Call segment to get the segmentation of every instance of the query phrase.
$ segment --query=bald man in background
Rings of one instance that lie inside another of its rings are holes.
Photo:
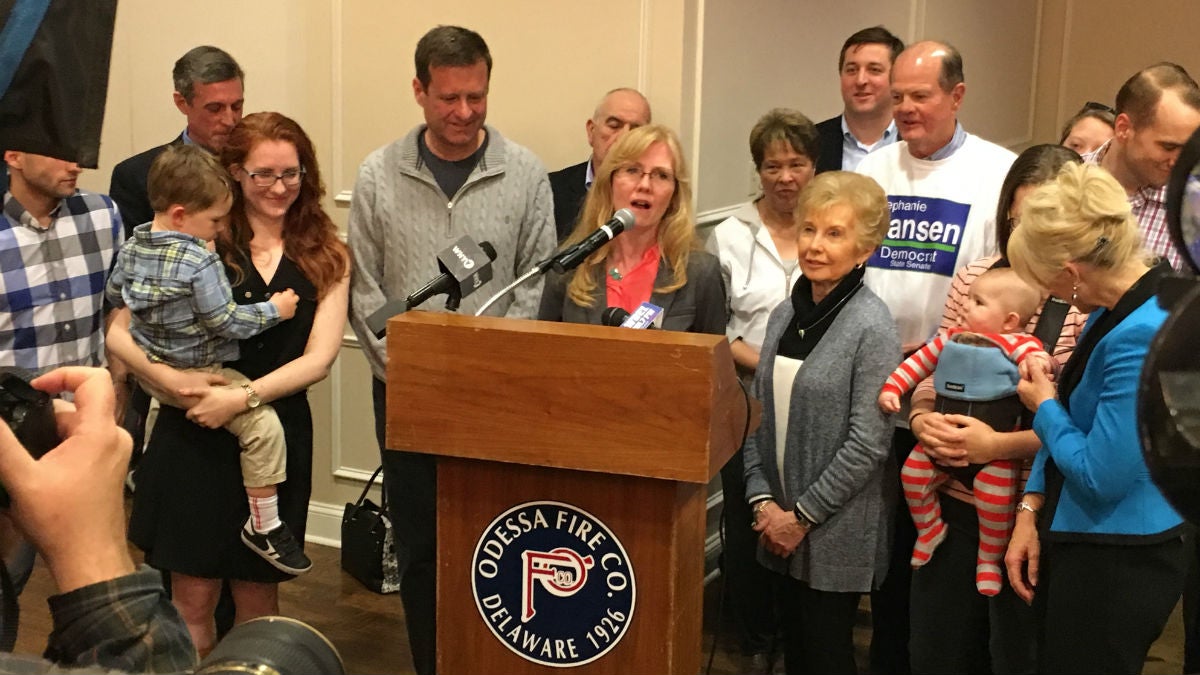
[[[597,105],[593,115],[585,124],[589,144],[592,149],[592,155],[588,160],[549,174],[553,197],[558,242],[563,241],[573,229],[585,198],[594,178],[596,170],[603,161],[610,147],[624,132],[651,123],[651,111],[649,103],[641,93],[632,88],[617,88],[607,93]]]

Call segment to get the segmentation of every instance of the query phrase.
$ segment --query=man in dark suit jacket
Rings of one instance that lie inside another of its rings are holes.
[[[840,89],[844,104],[844,113],[816,125],[820,140],[820,154],[816,167],[817,173],[832,170],[854,170],[865,154],[896,141],[898,136],[893,117],[889,77],[892,63],[904,47],[903,42],[881,25],[857,31],[844,42],[839,58]]]
[[[146,187],[150,165],[168,146],[183,143],[194,143],[214,153],[222,151],[232,129],[242,117],[244,73],[235,60],[223,50],[210,46],[200,46],[190,50],[175,63],[172,74],[175,88],[173,97],[176,106],[187,119],[185,130],[170,143],[154,147],[124,160],[115,166],[111,176],[109,194],[118,207],[124,224],[126,238],[131,237],[134,227],[154,219]],[[150,398],[139,386],[133,384],[126,416],[125,427],[133,436],[136,459],[142,446]],[[218,631],[221,636],[233,626],[234,610],[227,585],[216,613]],[[121,378],[120,373],[114,373],[114,381]]]
[[[554,202],[555,218],[558,241],[563,241],[574,227],[593,177],[595,168],[599,167],[611,146],[619,136],[628,130],[651,123],[651,110],[648,102],[640,92],[629,88],[618,88],[607,93],[597,106],[592,117],[585,124],[589,145],[593,148],[592,156],[586,161],[549,174]]]
[[[187,126],[179,136],[169,143],[152,148],[122,161],[113,169],[109,193],[119,207],[128,238],[136,226],[154,219],[148,198],[146,182],[151,164],[167,146],[185,143],[194,143],[214,153],[219,153],[233,128],[242,117],[244,72],[229,54],[216,47],[200,46],[189,51],[175,63],[173,71],[175,106],[187,117]]]

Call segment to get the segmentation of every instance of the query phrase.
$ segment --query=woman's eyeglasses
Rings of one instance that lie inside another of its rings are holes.
[[[666,187],[674,184],[675,180],[675,176],[663,168],[654,168],[647,171],[643,170],[641,166],[634,164],[619,166],[615,173],[617,177],[630,183],[636,183],[640,182],[643,176],[649,176],[651,184],[656,187]]]
[[[245,171],[246,175],[250,178],[253,185],[260,188],[268,188],[273,187],[276,181],[281,181],[285,187],[292,188],[297,187],[301,182],[306,172],[304,168],[300,168],[287,170],[280,174],[275,174],[268,171],[263,171],[255,172]]]

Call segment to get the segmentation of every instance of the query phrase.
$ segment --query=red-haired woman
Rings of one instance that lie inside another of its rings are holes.
[[[312,143],[296,122],[282,115],[270,112],[247,115],[232,132],[221,157],[236,183],[228,227],[216,242],[238,303],[260,302],[275,292],[291,288],[301,297],[294,317],[241,344],[241,359],[229,365],[251,378],[250,390],[232,386],[196,386],[197,379],[148,361],[122,328],[110,332],[109,347],[139,377],[196,399],[187,411],[163,406],[139,469],[129,538],[145,551],[148,564],[171,572],[172,598],[188,625],[199,653],[204,656],[216,643],[212,616],[223,579],[229,579],[236,609],[236,623],[278,612],[278,582],[292,577],[275,569],[243,544],[239,534],[248,516],[235,437],[219,428],[238,413],[258,404],[274,405],[286,432],[287,479],[278,489],[278,514],[302,543],[311,488],[312,426],[306,388],[325,378],[339,350],[347,311],[349,254],[320,203],[324,191]]]

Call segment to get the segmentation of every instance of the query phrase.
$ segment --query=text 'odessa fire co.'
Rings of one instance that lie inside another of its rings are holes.
[[[498,516],[485,530],[478,541],[473,560],[473,590],[478,610],[494,635],[511,650],[527,660],[554,666],[571,666],[590,662],[608,652],[626,632],[633,613],[635,597],[634,574],[625,550],[607,526],[582,509],[559,502],[541,501],[519,505]]]

